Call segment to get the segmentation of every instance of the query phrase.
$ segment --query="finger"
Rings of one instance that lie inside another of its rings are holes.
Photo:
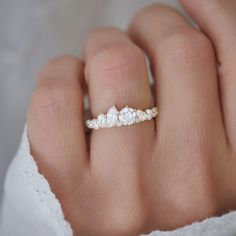
[[[159,108],[160,114],[158,120],[158,130],[157,134],[160,141],[166,138],[166,134],[172,134],[170,139],[176,139],[183,143],[190,143],[190,137],[198,139],[193,142],[203,143],[202,132],[206,135],[213,131],[217,134],[223,131],[218,95],[216,70],[214,54],[210,41],[200,32],[196,30],[175,10],[163,5],[153,5],[141,11],[135,18],[130,29],[130,33],[135,42],[145,49],[150,57],[156,82],[157,103]]]
[[[76,186],[82,178],[87,162],[87,157],[83,123],[83,95],[81,87],[83,79],[83,66],[79,59],[68,56],[64,56],[53,59],[45,66],[40,75],[37,86],[33,94],[28,114],[28,133],[31,147],[31,151],[38,164],[40,172],[45,175],[57,196],[62,201],[68,197],[77,188]]]
[[[227,133],[229,141],[236,150],[236,108],[235,104],[236,98],[236,69],[235,65],[236,57],[236,13],[236,1],[232,0],[224,1],[216,0],[204,1],[200,1],[182,0],[182,3],[204,31],[211,39],[216,49],[217,59],[219,63],[220,86],[220,90],[224,115],[224,120]],[[211,17],[213,12],[215,17]]]
[[[106,113],[108,109],[115,104],[119,110],[127,105],[134,108],[141,109],[145,109],[151,106],[152,102],[151,91],[148,80],[144,54],[137,46],[135,46],[123,32],[114,28],[104,28],[91,33],[86,43],[85,48],[86,67],[85,69],[86,79],[89,89],[90,106],[93,117],[101,113]],[[136,169],[137,165],[141,165],[143,156],[143,150],[150,146],[154,135],[154,125],[153,121],[148,121],[130,126],[125,126],[107,129],[100,129],[92,132],[91,147],[91,165],[101,171],[101,175],[104,177],[110,173],[114,175],[120,176],[120,172],[124,174],[124,169],[132,168]],[[127,174],[131,174],[131,171],[127,171]]]

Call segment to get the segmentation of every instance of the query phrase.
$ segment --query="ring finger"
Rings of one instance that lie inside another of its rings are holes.
[[[147,75],[147,71],[144,54],[138,47],[134,45],[128,37],[120,30],[113,28],[105,28],[94,31],[90,34],[85,45],[85,58],[86,64],[85,71],[85,75],[89,90],[90,108],[93,117],[101,113],[106,113],[108,109],[113,105],[117,106],[118,110],[122,108],[126,105],[138,109],[146,109],[152,105],[152,97]],[[143,157],[143,150],[150,150],[152,140],[154,136],[154,121],[149,121],[135,125],[118,127],[120,128],[102,129],[96,130],[92,132],[90,153],[91,161],[91,168],[96,167],[96,171],[99,171],[100,176],[105,179],[112,173],[114,178],[119,177],[121,173],[130,175],[123,178],[133,178],[131,168],[135,168],[142,165]]]

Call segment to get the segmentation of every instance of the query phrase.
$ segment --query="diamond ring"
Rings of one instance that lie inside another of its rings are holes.
[[[156,107],[150,108],[152,109],[147,109],[144,111],[132,108],[127,106],[123,108],[119,111],[114,104],[108,111],[106,114],[99,114],[96,118],[89,120],[86,121],[86,126],[91,129],[107,128],[125,126],[139,123],[144,121],[153,119],[157,116],[158,112]]]

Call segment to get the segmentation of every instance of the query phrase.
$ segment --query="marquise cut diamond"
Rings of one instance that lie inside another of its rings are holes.
[[[107,121],[108,127],[112,127],[116,125],[116,123],[118,120],[118,111],[115,106],[113,106],[108,110],[107,115]]]
[[[107,124],[106,116],[104,114],[100,114],[100,116],[99,114],[97,119],[98,123],[98,126],[101,128],[105,128]]]

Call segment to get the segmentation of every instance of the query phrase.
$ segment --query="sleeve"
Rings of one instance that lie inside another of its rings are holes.
[[[36,164],[33,158],[30,154],[29,144],[25,128],[20,147],[14,159],[9,168],[5,182],[4,195],[1,211],[0,226],[0,236],[74,236],[70,225],[64,218],[61,206],[58,200],[51,190],[48,181],[39,172]],[[236,236],[236,211],[225,214],[220,217],[213,217],[200,222],[196,222],[191,225],[186,226],[173,231],[164,232],[162,231],[155,231],[150,234],[142,236],[227,236]]]
[[[30,153],[29,144],[26,133],[26,127],[25,129],[20,147],[9,168],[7,174],[4,187],[4,192],[3,201],[1,209],[0,228],[0,236],[73,236],[73,233],[69,223],[65,220],[60,203],[52,192],[46,179],[38,171],[36,163]]]

